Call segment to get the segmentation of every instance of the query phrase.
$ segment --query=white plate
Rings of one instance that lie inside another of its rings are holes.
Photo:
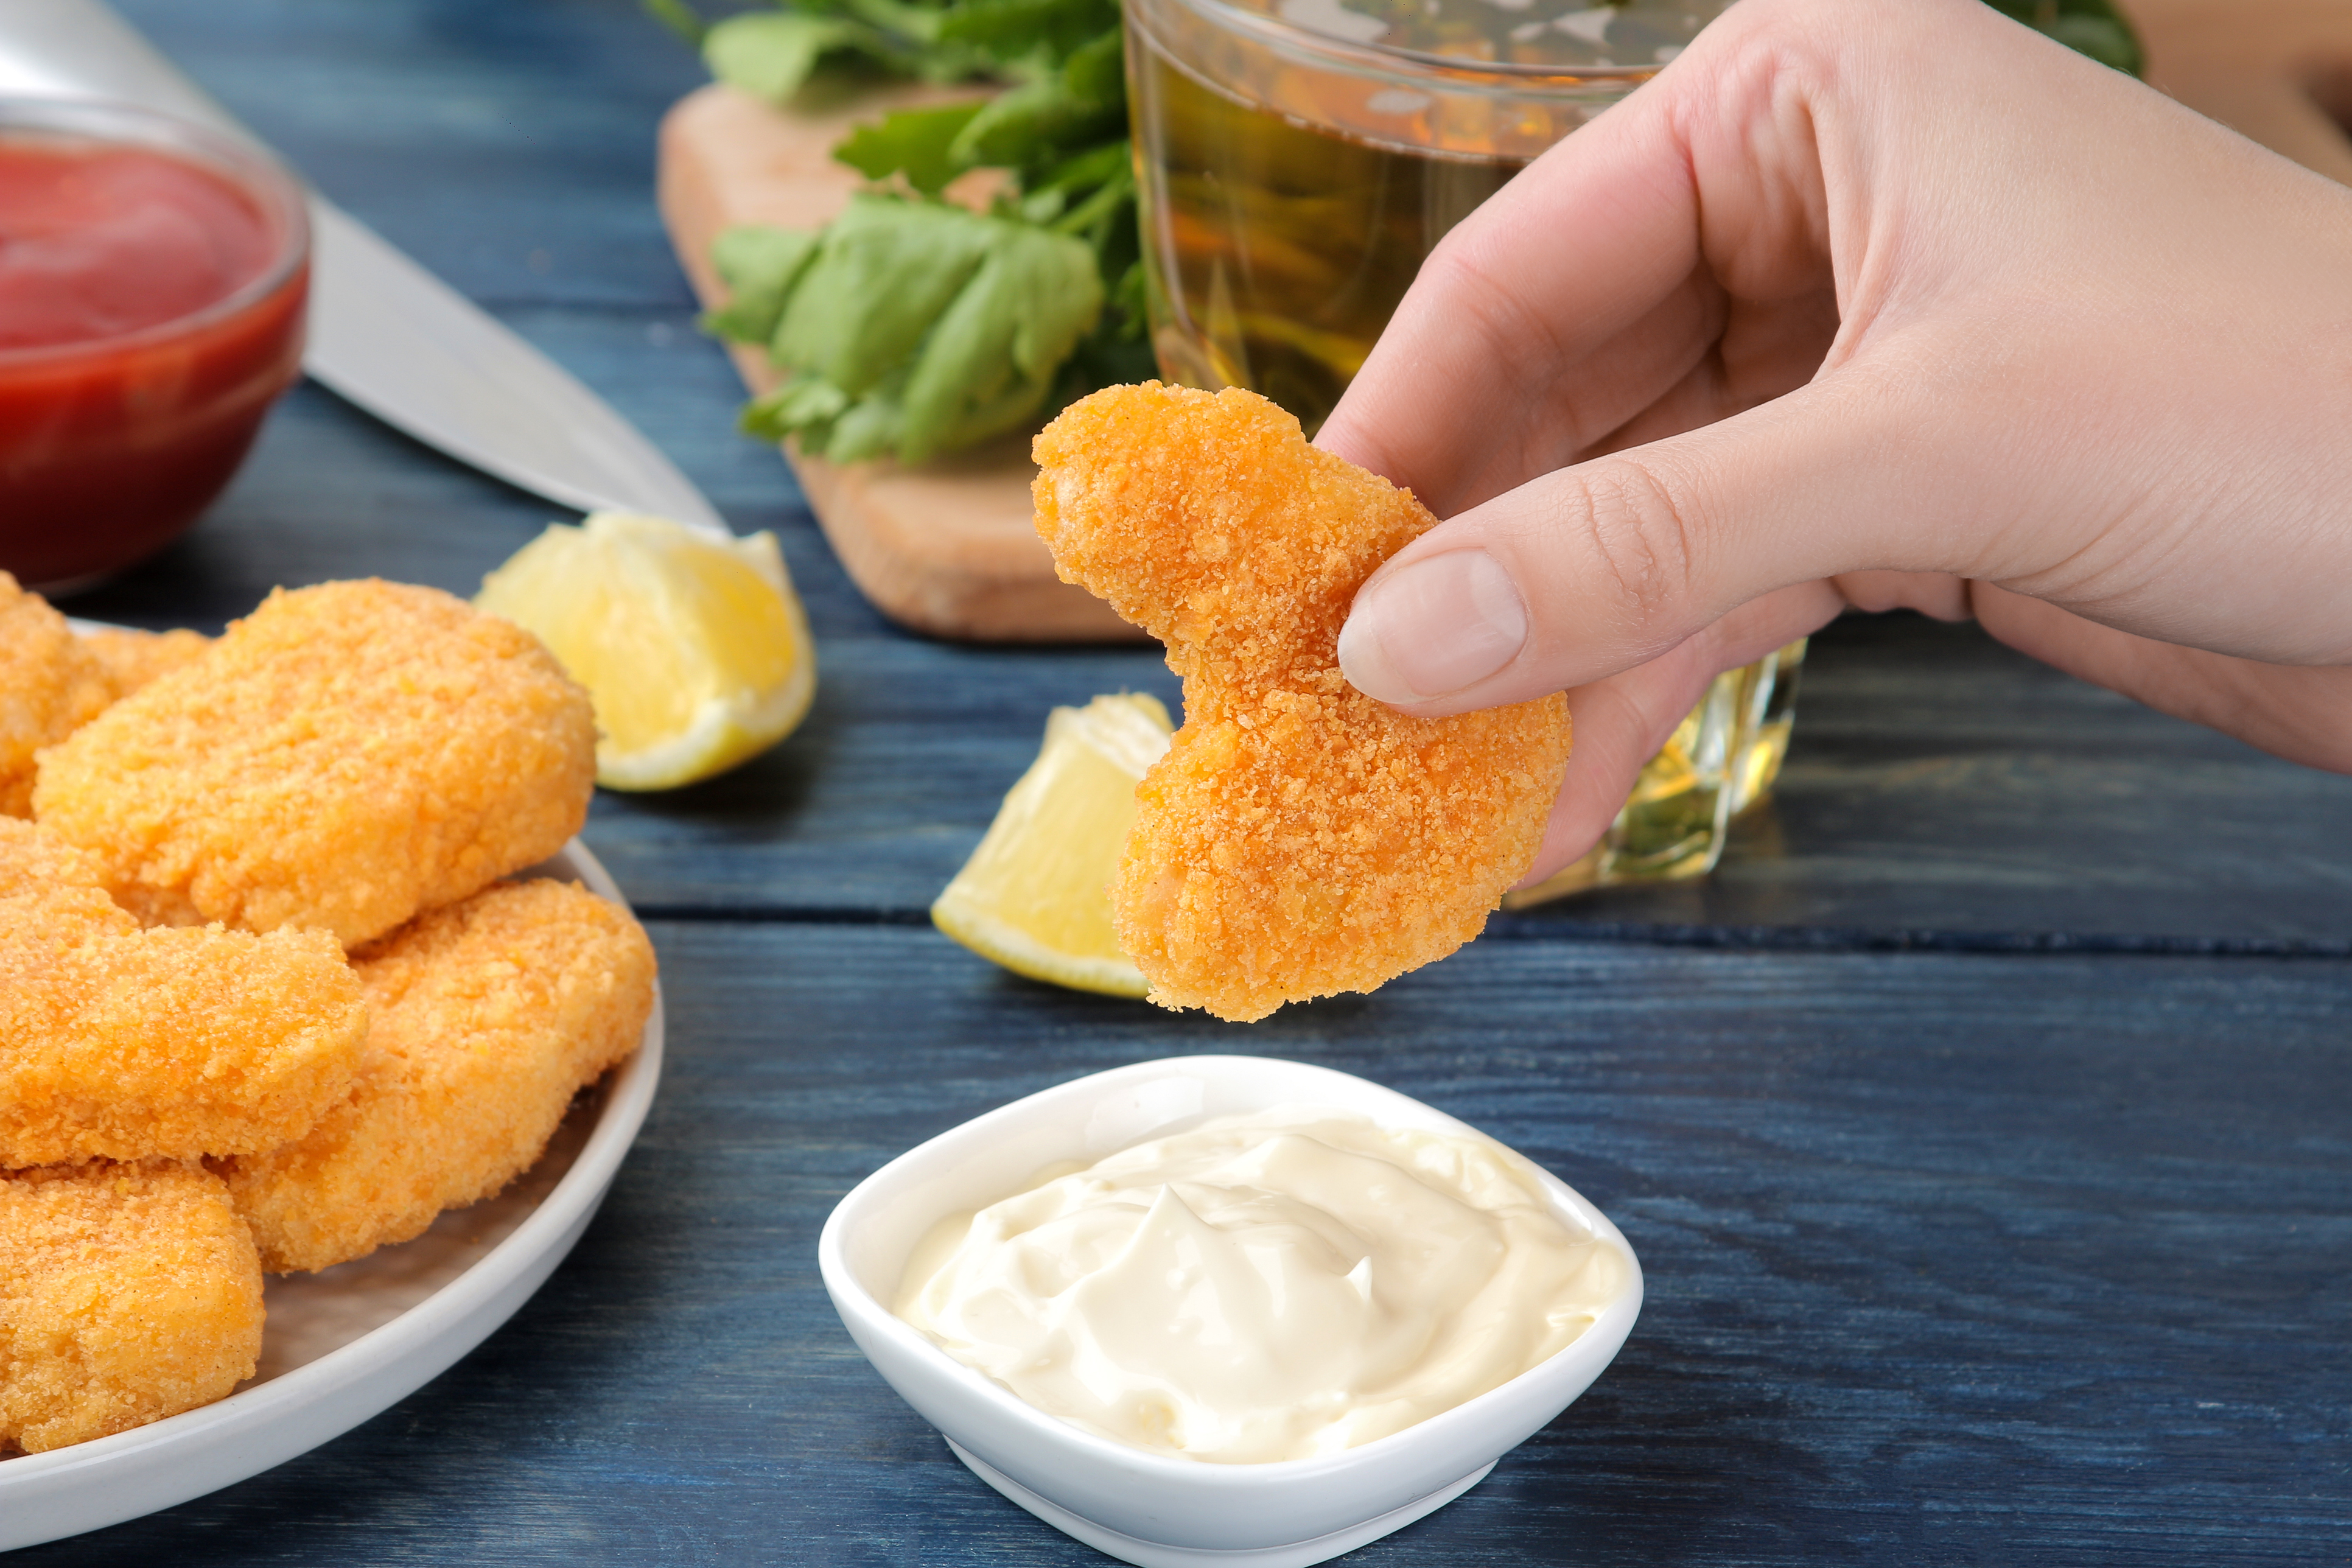
[[[0,1459],[0,1552],[69,1536],[142,1516],[230,1485],[291,1458],[368,1420],[447,1368],[517,1311],[572,1247],[597,1210],[650,1105],[660,1072],[665,1032],[659,984],[638,1051],[577,1102],[540,1162],[494,1199],[444,1214],[423,1237],[313,1275],[269,1278],[266,1289],[268,1318],[257,1374],[219,1402],[130,1431],[50,1452]],[[576,839],[554,858],[523,874],[577,879],[604,898],[627,907],[611,876]]]

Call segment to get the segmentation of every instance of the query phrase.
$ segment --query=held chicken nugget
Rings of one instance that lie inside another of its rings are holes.
[[[1436,521],[1407,491],[1307,444],[1297,421],[1263,398],[1239,389],[1215,394],[1148,384],[1104,390],[1071,405],[1036,438],[1035,521],[1064,580],[1085,585],[1167,645],[1169,664],[1184,680],[1185,724],[1138,787],[1138,812],[1113,888],[1116,931],[1161,1005],[1253,1021],[1286,1002],[1374,987],[1468,942],[1532,860],[1570,750],[1570,721],[1562,696],[1440,720],[1408,718],[1354,690],[1338,668],[1336,639],[1357,589],[1385,559]]]
[[[252,931],[315,925],[353,946],[556,852],[583,822],[593,777],[594,723],[587,697],[530,634],[433,589],[364,580],[275,594],[197,661],[155,680],[42,755],[34,808],[43,824],[97,856],[114,897],[149,924],[224,923]]]
[[[327,932],[286,931],[261,936],[214,928],[142,930],[105,895],[92,859],[27,822],[0,817],[0,1169],[89,1160],[259,1152],[301,1134],[348,1089],[366,1031],[365,1005],[356,975]]]
[[[39,595],[23,591],[12,575],[0,571],[0,815],[21,818],[31,816],[37,751],[64,739],[97,716],[118,694],[100,658],[76,637],[68,622]]]
[[[433,912],[353,956],[373,1013],[365,1054],[352,1092],[299,1141],[266,1154],[218,1163],[272,1273],[320,1269],[421,1234],[442,1210],[489,1197],[538,1160],[577,1090],[635,1050],[652,1004],[655,962],[650,943],[627,913],[574,885],[536,880],[488,889],[461,904]]]
[[[196,1165],[158,1160],[120,1164],[105,1162],[0,1173],[0,1451],[41,1452],[121,1432],[205,1404],[227,1394],[256,1369],[264,1326],[263,1281],[251,1237],[218,1178]]]

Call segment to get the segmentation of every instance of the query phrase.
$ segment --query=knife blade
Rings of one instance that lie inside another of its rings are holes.
[[[310,201],[314,247],[307,374],[376,417],[484,472],[574,509],[647,511],[722,538],[731,531],[694,484],[633,426],[569,373],[363,225],[313,191]],[[191,120],[257,145],[258,140],[101,0],[8,0],[0,6],[0,92],[26,96],[112,99]]]

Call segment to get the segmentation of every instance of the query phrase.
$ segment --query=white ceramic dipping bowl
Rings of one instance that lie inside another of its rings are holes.
[[[1160,1059],[1088,1076],[1028,1097],[959,1126],[896,1159],[853,1189],[830,1215],[818,1244],[823,1279],[850,1334],[887,1382],[945,1436],[957,1457],[998,1491],[1074,1538],[1141,1568],[1306,1568],[1379,1538],[1438,1508],[1483,1479],[1495,1462],[1575,1400],[1619,1352],[1643,1296],[1640,1267],[1621,1232],[1593,1205],[1545,1172],[1541,1190],[1563,1220],[1615,1244],[1630,1262],[1625,1288],[1580,1337],[1543,1363],[1486,1394],[1403,1430],[1331,1457],[1257,1464],[1210,1464],[1157,1455],[1095,1436],[1028,1405],[1004,1387],[956,1361],[890,1310],[908,1257],[939,1219],[1012,1195],[1053,1162],[1098,1159],[1151,1137],[1181,1131],[1209,1118],[1302,1101],[1343,1107],[1386,1125],[1463,1135],[1475,1131],[1414,1099],[1333,1069],[1258,1057],[1206,1056]]]

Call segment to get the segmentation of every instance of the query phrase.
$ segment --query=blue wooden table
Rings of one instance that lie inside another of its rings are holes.
[[[2352,1553],[2352,780],[2305,773],[2041,669],[1964,629],[1906,619],[1843,622],[1817,639],[1784,785],[1706,884],[1600,896],[1498,921],[1473,948],[1386,988],[1237,1027],[1038,986],[1003,973],[933,932],[923,913],[1033,752],[1047,707],[1123,687],[1176,693],[1148,651],[954,647],[900,635],[864,605],[829,555],[776,453],[733,435],[734,374],[703,337],[651,203],[655,121],[701,74],[688,51],[623,0],[122,0],[125,11],[333,197],[565,363],[663,444],[741,530],[775,529],[809,604],[824,673],[812,719],[780,750],[725,779],[666,797],[599,797],[587,836],[648,920],[668,987],[672,1059],[661,1099],[595,1227],[542,1292],[481,1350],[380,1418],[278,1470],[161,1515],[21,1554],[22,1563],[1073,1563],[1102,1561],[989,1492],[866,1367],[822,1296],[814,1240],[838,1194],[894,1153],[978,1111],[1085,1070],[1205,1048],[1295,1056],[1376,1078],[1481,1125],[1554,1169],[1618,1219],[1645,1262],[1651,1295],[1631,1342],[1596,1388],[1457,1503],[1347,1560],[1360,1563],[2315,1563]],[[184,543],[69,609],[138,624],[218,626],[277,584],[377,573],[464,591],[556,514],[304,387],[281,407],[236,488]]]

